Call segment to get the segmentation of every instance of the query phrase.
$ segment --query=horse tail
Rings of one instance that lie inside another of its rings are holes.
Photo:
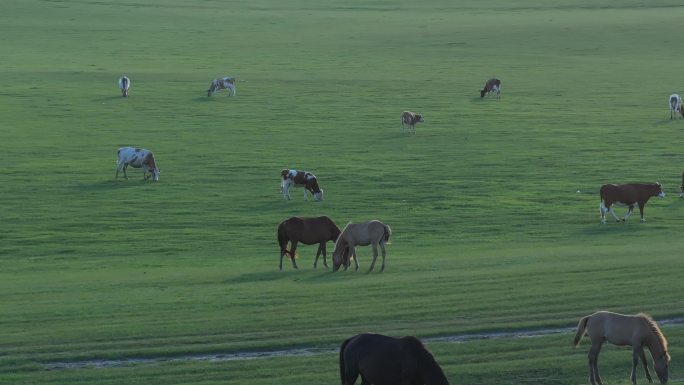
[[[389,243],[389,241],[391,234],[391,229],[388,225],[384,225],[384,229],[383,240],[385,244]]]
[[[576,334],[574,340],[574,345],[576,348],[579,344],[582,337],[583,337],[587,327],[587,323],[590,317],[591,316],[585,316],[579,321]]]
[[[286,249],[288,238],[287,236],[284,222],[281,222],[278,227],[277,233],[278,241],[280,248],[286,252],[284,253],[291,254],[291,252]]]
[[[340,374],[341,382],[342,385],[345,385],[345,372],[346,366],[345,368],[344,352],[348,343],[355,337],[351,337],[351,338],[346,339],[342,344],[340,348],[339,357]]]

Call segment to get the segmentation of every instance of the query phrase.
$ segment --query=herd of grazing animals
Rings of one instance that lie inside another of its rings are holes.
[[[342,385],[354,385],[360,375],[363,385],[449,385],[448,380],[432,355],[418,338],[411,336],[395,338],[373,333],[363,333],[343,341],[339,351],[340,376]],[[359,267],[355,246],[372,246],[373,257],[369,271],[374,271],[379,246],[383,257],[381,271],[385,269],[386,246],[392,232],[389,226],[377,220],[354,224],[350,223],[342,230],[327,216],[313,218],[291,217],[278,224],[277,237],[280,248],[280,271],[284,255],[289,255],[294,269],[298,268],[295,260],[297,244],[319,245],[314,262],[314,269],[322,253],[324,266],[328,269],[326,246],[327,241],[335,242],[332,258],[334,272],[343,266],[345,271],[354,258],[356,271]],[[644,349],[650,350],[656,374],[662,385],[667,383],[670,358],[667,340],[654,320],[645,314],[629,315],[601,311],[582,318],[577,327],[574,343],[577,347],[583,336],[588,335],[592,344],[588,354],[590,385],[602,385],[597,363],[601,347],[606,341],[616,345],[632,346],[633,356],[630,380],[636,385],[636,367],[641,359],[648,381],[652,382]],[[626,221],[637,204],[644,222],[644,206],[651,197],[665,198],[661,183],[605,184],[600,189],[600,207],[601,222],[605,224],[605,214],[610,213],[616,221]],[[159,180],[160,171],[150,150],[123,146],[117,152],[116,180],[121,170],[127,180],[126,167],[143,168],[143,179]],[[281,192],[286,200],[290,200],[289,187],[303,187],[305,201],[309,191],[316,201],[323,201],[323,192],[315,175],[307,171],[284,169],[281,173]],[[225,77],[212,80],[207,93],[209,97],[222,90],[227,90],[231,96],[235,96],[235,77]],[[415,124],[425,122],[423,115],[404,110],[401,115],[402,129],[415,133]],[[679,94],[672,94],[668,99],[671,119],[676,119],[678,112],[684,119],[684,108]],[[494,93],[499,100],[501,80],[491,77],[480,92],[481,97]],[[122,76],[118,82],[122,97],[128,97],[131,83],[127,76]],[[628,206],[628,211],[622,220],[612,210],[614,204]],[[683,172],[680,198],[684,197],[684,176]]]

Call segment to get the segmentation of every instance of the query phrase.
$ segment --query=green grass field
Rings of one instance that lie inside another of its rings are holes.
[[[684,120],[670,121],[666,97],[684,89],[680,74],[684,56],[679,43],[684,10],[680,1],[553,1],[382,0],[368,1],[72,0],[25,0],[0,2],[0,151],[3,161],[0,183],[0,384],[339,384],[337,356],[333,353],[227,362],[187,361],[73,369],[46,369],[50,363],[180,356],[313,347],[330,350],[355,333],[368,331],[423,337],[572,326],[584,315],[603,309],[627,313],[648,312],[658,319],[684,317],[683,204],[677,197],[684,167],[681,142]],[[428,344],[452,384],[586,384],[586,340],[575,350],[569,333],[539,337]],[[359,248],[360,272],[337,272],[311,268],[316,246],[299,247],[299,272],[286,261],[278,272],[277,223],[293,215],[328,215],[339,224],[378,218],[393,229],[385,273],[368,273],[370,248]],[[647,204],[645,224],[634,214],[626,224],[599,224],[598,191],[600,184],[662,181],[667,197]],[[130,180],[114,180],[116,148],[129,145],[153,149],[162,172],[159,183],[143,182],[140,170],[129,171]],[[303,201],[301,190],[294,190],[288,203],[279,194],[279,171],[287,167],[315,172],[325,192],[325,202]],[[610,385],[629,383],[630,351],[608,346],[601,357],[602,378]],[[671,383],[683,382],[684,328],[674,325],[662,327],[671,344]],[[205,96],[211,78],[237,75],[237,98]],[[426,115],[415,136],[403,134],[398,116],[406,109]],[[479,90],[492,75],[502,79],[502,99],[479,98]],[[125,73],[133,80],[129,99],[121,98],[115,81]]]

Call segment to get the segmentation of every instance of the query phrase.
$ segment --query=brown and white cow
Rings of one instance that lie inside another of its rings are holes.
[[[645,221],[643,213],[644,207],[648,200],[652,197],[656,197],[664,198],[665,194],[660,183],[647,183],[611,184],[603,185],[600,190],[600,195],[601,201],[600,206],[601,222],[605,224],[605,213],[610,212],[617,222],[621,221],[613,211],[613,204],[617,204],[623,206],[628,206],[628,211],[622,221],[626,221],[633,211],[635,204],[639,206],[641,221]]]
[[[669,107],[670,111],[671,119],[677,119],[677,113],[680,113],[684,119],[684,107],[682,104],[682,99],[677,93],[670,95],[669,100],[668,98],[669,103]]]
[[[123,97],[127,97],[129,92],[130,86],[131,83],[129,78],[128,77],[124,75],[119,79],[118,84]]]
[[[304,196],[305,200],[308,200],[307,191],[310,191],[316,201],[323,201],[323,190],[321,190],[318,184],[316,176],[309,172],[290,169],[283,169],[281,172],[281,191],[285,199],[290,200],[289,189],[291,186],[298,187],[304,187]]]
[[[492,79],[487,80],[484,89],[480,91],[481,93],[481,98],[490,93],[493,92],[497,95],[497,99],[500,99],[500,85],[501,83],[499,79],[495,78],[490,78]]]
[[[415,125],[418,123],[423,123],[424,119],[423,115],[419,114],[409,111],[404,111],[401,115],[402,129],[406,132],[407,126],[410,132],[411,129],[415,135]]]
[[[117,168],[115,178],[117,180],[119,171],[123,170],[124,178],[127,179],[126,169],[129,165],[135,168],[143,168],[143,179],[145,180],[149,179],[148,172],[151,176],[153,181],[158,181],[160,172],[156,164],[154,156],[150,150],[130,147],[123,147],[118,150]]]
[[[208,97],[212,96],[215,93],[225,89],[229,90],[231,96],[235,96],[236,92],[235,85],[235,78],[227,77],[217,78],[212,81],[208,90]]]

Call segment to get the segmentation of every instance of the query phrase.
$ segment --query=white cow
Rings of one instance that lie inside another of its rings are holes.
[[[225,89],[229,90],[231,96],[235,96],[236,92],[235,85],[235,78],[227,77],[219,78],[213,80],[208,90],[208,97],[212,96],[215,93],[221,90]]]
[[[143,168],[143,179],[145,180],[149,179],[148,172],[151,176],[153,181],[158,181],[160,172],[161,172],[157,167],[153,153],[149,150],[145,149],[129,147],[123,147],[118,150],[117,168],[115,178],[117,180],[119,171],[123,170],[124,178],[127,179],[126,169],[129,165],[135,168]]]
[[[130,86],[131,83],[129,78],[128,77],[124,75],[119,79],[118,84],[122,94],[122,97],[127,97],[129,92]]]
[[[682,99],[677,93],[670,95],[669,100],[668,98],[669,103],[669,107],[671,116],[671,119],[676,119],[677,117],[677,113],[680,113],[684,118],[684,109],[682,105]]]

